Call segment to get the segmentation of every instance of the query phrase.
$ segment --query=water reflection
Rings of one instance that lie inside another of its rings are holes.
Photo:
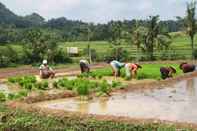
[[[188,92],[189,96],[195,96],[195,89],[196,91],[195,86],[195,79],[189,79],[187,82],[186,89]]]
[[[186,81],[182,81],[175,84],[171,87],[162,88],[162,89],[145,90],[142,92],[141,90],[133,92],[127,92],[123,94],[119,93],[107,99],[97,99],[90,101],[80,101],[76,99],[72,98],[59,101],[58,100],[49,102],[35,104],[41,107],[46,107],[48,108],[64,110],[91,114],[106,115],[122,116],[138,118],[154,118],[164,120],[187,122],[197,123],[197,95],[196,91],[197,85],[197,78]]]
[[[82,113],[88,113],[89,111],[89,102],[87,101],[79,101],[78,106],[78,110]]]

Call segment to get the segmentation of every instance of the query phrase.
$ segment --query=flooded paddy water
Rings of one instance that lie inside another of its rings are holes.
[[[170,87],[161,88],[159,89],[157,88],[149,90],[149,89],[144,90],[142,89],[127,92],[123,93],[116,93],[112,96],[108,98],[96,98],[92,100],[88,101],[82,101],[76,98],[71,98],[44,102],[36,103],[33,105],[43,108],[47,108],[51,109],[62,110],[87,114],[119,116],[134,118],[145,119],[157,119],[171,121],[182,122],[197,123],[197,78],[186,80],[178,82]]]

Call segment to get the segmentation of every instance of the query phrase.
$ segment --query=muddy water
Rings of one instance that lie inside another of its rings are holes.
[[[171,87],[161,88],[162,89],[140,90],[132,92],[128,92],[123,94],[117,93],[111,97],[107,99],[96,99],[89,101],[81,101],[75,98],[58,100],[46,102],[39,103],[35,104],[40,107],[44,107],[46,108],[64,110],[68,111],[86,113],[90,114],[105,115],[124,116],[134,118],[156,119],[173,121],[184,122],[197,123],[197,78],[193,79],[179,82]]]

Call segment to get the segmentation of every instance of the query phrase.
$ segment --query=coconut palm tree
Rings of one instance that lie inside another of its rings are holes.
[[[150,19],[146,27],[140,26],[139,25],[133,33],[133,39],[134,43],[137,47],[138,53],[140,47],[144,53],[145,52],[148,58],[148,60],[153,60],[154,58],[154,48],[160,48],[160,49],[164,47],[166,48],[169,47],[169,46],[171,42],[171,38],[168,33],[164,32],[163,33],[160,29],[159,22],[159,16],[150,16],[149,19]]]
[[[187,34],[189,35],[191,41],[192,55],[192,59],[194,59],[194,37],[196,33],[196,22],[195,15],[196,5],[196,1],[193,0],[191,3],[187,3],[187,8],[185,21],[186,21]]]

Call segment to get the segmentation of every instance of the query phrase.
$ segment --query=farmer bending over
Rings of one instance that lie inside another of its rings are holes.
[[[80,60],[79,64],[80,62],[81,73],[85,73],[83,72],[89,73],[90,70],[89,63],[87,60],[83,59],[84,60]]]
[[[162,79],[166,79],[172,77],[172,75],[176,73],[176,69],[170,66],[171,67],[161,67],[160,69],[161,77]]]
[[[136,78],[137,75],[137,71],[140,67],[141,70],[142,67],[138,64],[131,63],[127,63],[125,66],[126,79],[127,78],[129,78],[130,80],[131,76],[134,78]]]
[[[192,72],[196,70],[197,69],[195,65],[186,63],[181,63],[179,67],[180,67],[180,68],[183,72],[184,73]]]
[[[124,67],[125,64],[115,60],[114,60],[110,62],[111,68],[112,66],[113,74],[115,77],[120,76],[120,70],[123,66]]]
[[[56,73],[52,70],[53,69],[49,67],[47,63],[47,60],[43,60],[43,62],[39,69],[40,69],[40,77],[43,79],[54,78],[55,74]]]

